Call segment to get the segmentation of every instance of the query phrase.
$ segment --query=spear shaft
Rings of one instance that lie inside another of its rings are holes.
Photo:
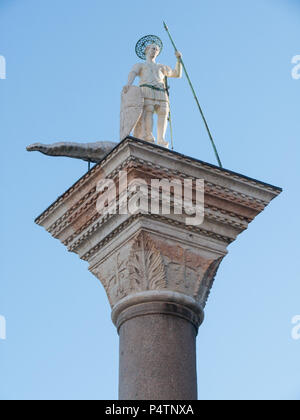
[[[192,91],[194,98],[196,102],[202,118],[204,122],[207,131],[217,159],[218,163],[221,168],[223,167],[220,158],[214,141],[212,135],[205,117],[198,99],[192,83],[182,58],[180,58],[181,63],[185,74]],[[175,50],[176,53],[178,50],[169,31],[168,27],[164,21],[164,27]]]

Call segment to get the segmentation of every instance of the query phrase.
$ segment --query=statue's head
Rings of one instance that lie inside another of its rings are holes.
[[[146,46],[145,50],[145,54],[146,58],[155,59],[160,53],[160,48],[157,44],[153,43]]]
[[[146,60],[149,55],[149,58],[154,59],[161,53],[163,48],[163,44],[160,38],[155,35],[147,35],[140,39],[137,43],[135,49],[136,53],[138,57],[144,60]]]

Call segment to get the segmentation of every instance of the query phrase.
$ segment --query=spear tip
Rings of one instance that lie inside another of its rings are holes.
[[[164,27],[167,31],[168,29],[168,28],[167,24],[163,21]]]

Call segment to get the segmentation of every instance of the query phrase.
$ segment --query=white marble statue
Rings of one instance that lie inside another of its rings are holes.
[[[169,102],[168,93],[166,87],[166,77],[182,78],[182,72],[181,53],[176,51],[177,63],[174,70],[167,66],[156,63],[156,58],[160,53],[163,45],[160,39],[153,35],[148,35],[140,40],[137,44],[136,49],[137,53],[140,58],[145,59],[145,63],[137,63],[130,72],[127,85],[123,88],[122,97],[121,113],[120,134],[121,141],[127,137],[134,129],[134,136],[140,139],[154,143],[155,139],[152,133],[153,129],[153,114],[157,112],[158,118],[157,128],[158,132],[157,141],[160,146],[168,147],[170,145],[165,140],[169,111]],[[117,143],[113,142],[103,142],[88,143],[63,142],[51,144],[46,144],[36,143],[27,147],[27,151],[31,152],[36,151],[51,156],[61,156],[80,159],[90,162],[98,163],[109,153],[116,147]],[[139,87],[132,85],[138,75],[140,79]]]
[[[146,45],[144,53],[146,59],[145,63],[139,63],[133,66],[128,78],[128,83],[123,89],[122,95],[121,116],[121,128],[120,132],[121,140],[130,134],[131,130],[134,129],[134,137],[150,142],[156,142],[153,133],[153,116],[155,112],[158,116],[157,125],[157,144],[168,148],[169,145],[165,138],[167,127],[169,111],[169,99],[166,87],[166,77],[175,78],[182,78],[181,52],[176,51],[177,62],[174,70],[168,66],[156,63],[156,59],[160,52],[160,46],[155,43]],[[133,89],[133,84],[137,76],[139,79],[139,88]]]

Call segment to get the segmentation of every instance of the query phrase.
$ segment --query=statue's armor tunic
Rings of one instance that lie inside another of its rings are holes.
[[[132,71],[141,78],[139,84],[142,90],[143,97],[147,100],[153,100],[158,106],[161,101],[168,102],[168,97],[167,93],[165,89],[165,77],[179,77],[180,70],[178,64],[174,70],[168,66],[156,63],[151,63],[148,62],[144,63],[139,63],[133,66]],[[142,86],[146,84],[155,88],[162,89],[158,90],[148,87],[142,87]]]

